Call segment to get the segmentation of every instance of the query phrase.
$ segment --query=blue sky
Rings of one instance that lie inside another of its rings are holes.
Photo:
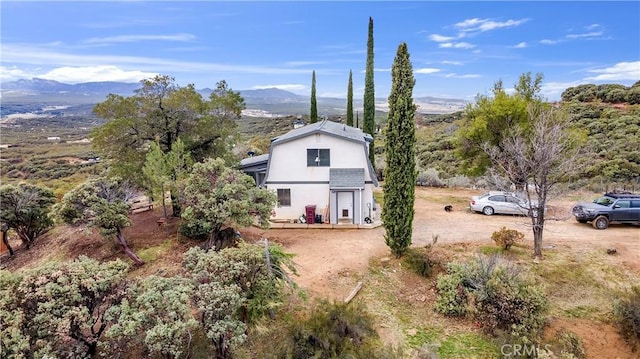
[[[96,81],[119,81],[134,82],[160,74],[172,75],[180,85],[195,84],[196,88],[214,87],[217,81],[224,80],[235,90],[276,87],[309,96],[312,71],[316,71],[318,96],[346,97],[349,70],[353,71],[354,97],[363,94],[368,18],[374,19],[375,87],[376,97],[388,97],[391,79],[390,69],[399,44],[407,42],[416,81],[414,96],[450,97],[471,100],[478,94],[487,94],[498,79],[510,89],[521,74],[527,72],[544,74],[543,96],[555,101],[566,87],[587,83],[617,83],[629,86],[640,79],[640,1],[610,2],[524,2],[520,1],[474,2],[300,1],[296,2],[142,1],[88,2],[4,1],[0,2],[1,19],[0,81],[38,77],[69,83]]]

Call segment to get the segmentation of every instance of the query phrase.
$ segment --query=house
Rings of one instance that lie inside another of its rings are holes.
[[[254,178],[257,184],[272,190],[277,194],[278,204],[274,210],[273,221],[304,221],[310,224],[318,222],[336,224],[364,224],[371,223],[377,219],[377,208],[373,195],[373,188],[378,186],[377,179],[368,155],[369,147],[372,137],[357,128],[325,120],[319,122],[296,128],[285,134],[272,139],[269,154],[246,158],[241,161],[240,169]]]

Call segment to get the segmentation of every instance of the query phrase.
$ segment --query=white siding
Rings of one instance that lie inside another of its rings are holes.
[[[313,134],[290,141],[277,144],[271,149],[266,184],[267,188],[275,192],[279,189],[290,189],[291,197],[291,206],[276,207],[274,220],[285,220],[296,219],[305,213],[305,205],[316,205],[316,214],[322,214],[325,222],[325,216],[331,213],[326,213],[326,209],[330,202],[329,176],[330,168],[365,168],[365,182],[372,181],[368,167],[368,158],[363,143],[359,143],[334,136],[323,134]],[[373,209],[373,184],[366,184],[363,191],[355,190],[354,200],[360,202],[353,206],[353,210],[362,213],[351,213],[356,223],[363,223],[364,217],[369,216],[369,208],[366,203],[371,203]],[[322,149],[324,148],[330,149],[330,167],[307,166],[307,149]],[[359,191],[363,194],[360,199]],[[331,211],[335,211],[334,207]]]

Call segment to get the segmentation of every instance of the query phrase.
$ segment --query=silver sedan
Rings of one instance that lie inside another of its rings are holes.
[[[513,193],[505,192],[490,192],[477,196],[473,196],[470,203],[471,211],[484,213],[485,215],[502,214],[511,214],[528,216],[530,207],[526,200],[516,197]],[[537,214],[537,211],[532,211],[533,216]],[[533,206],[535,209],[535,204]]]

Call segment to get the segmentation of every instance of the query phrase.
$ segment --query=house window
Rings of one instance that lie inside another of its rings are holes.
[[[291,206],[291,200],[290,189],[277,189],[278,206],[282,207],[283,206]]]
[[[330,149],[307,149],[307,167],[316,166],[321,166],[326,167],[330,166]]]

